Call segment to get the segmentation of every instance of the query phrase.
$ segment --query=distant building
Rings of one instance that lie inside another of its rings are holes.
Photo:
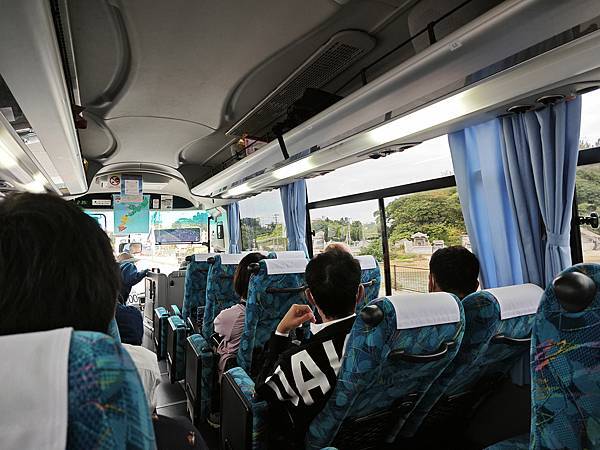
[[[471,251],[472,249],[469,236],[465,234],[461,236],[461,245]]]
[[[419,232],[412,234],[411,238],[413,241],[413,246],[416,247],[420,247],[429,246],[430,244],[428,239],[428,235],[420,232]]]
[[[325,235],[324,231],[320,231],[316,232],[313,238],[313,250],[316,254],[320,252],[324,249],[326,245],[325,240]]]
[[[417,254],[430,255],[438,249],[445,247],[445,242],[442,240],[437,240],[433,241],[433,246],[429,241],[429,235],[419,232],[417,232],[411,235],[411,240],[405,239],[400,242],[404,245],[405,253],[410,254]]]

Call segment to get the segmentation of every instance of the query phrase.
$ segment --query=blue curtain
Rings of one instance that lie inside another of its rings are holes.
[[[500,141],[501,133],[499,121],[495,119],[490,121],[450,134],[449,141],[462,211],[472,247],[481,264],[481,280],[483,288],[488,288],[524,283],[519,246],[516,231],[517,227],[509,193],[506,186]]]
[[[288,250],[303,250],[308,257],[308,250],[306,244],[306,205],[307,201],[306,192],[306,184],[304,180],[300,180],[281,187],[280,193],[286,227],[288,243]]]
[[[234,202],[225,206],[227,217],[227,222],[229,237],[229,253],[241,253],[241,241],[240,218],[239,206],[238,202]]]
[[[532,162],[529,156],[529,149],[523,115],[512,115],[500,119],[502,131],[501,147],[507,190],[513,209],[516,226],[516,237],[520,251],[521,264],[524,281],[534,283],[544,288],[542,240],[540,217],[536,193],[532,181],[534,177]]]
[[[542,240],[539,232],[529,241],[541,242],[540,254],[533,255],[533,249],[529,253],[530,259],[543,260],[543,264],[538,264],[543,285],[548,285],[557,274],[571,265],[570,228],[572,213],[571,207],[574,197],[581,115],[581,96],[573,100],[548,106],[538,111],[528,112],[502,121],[504,141],[504,150],[511,174],[507,176],[507,182],[517,179],[521,182],[517,213],[521,217],[525,206],[530,208],[537,203],[536,214],[541,215],[543,220],[545,235]],[[543,259],[541,251],[543,247]]]

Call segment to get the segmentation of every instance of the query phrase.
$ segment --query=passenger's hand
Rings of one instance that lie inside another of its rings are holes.
[[[287,334],[291,331],[299,327],[304,323],[308,321],[315,322],[315,317],[310,307],[304,304],[293,304],[280,322],[276,331],[282,334]]]

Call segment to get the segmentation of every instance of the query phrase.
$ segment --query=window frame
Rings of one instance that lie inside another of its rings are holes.
[[[577,186],[575,189],[575,194],[573,199],[571,227],[570,240],[572,263],[573,264],[583,263],[583,250],[581,238],[577,193]],[[578,158],[577,167],[590,165],[600,163],[600,147],[593,147],[591,148],[579,151]]]
[[[381,228],[381,234],[384,269],[385,291],[387,296],[392,295],[391,286],[391,268],[385,211],[385,198],[431,191],[445,188],[456,187],[456,180],[453,175],[381,189],[355,194],[337,197],[306,203],[306,238],[310,256],[313,256],[312,252],[313,234],[311,224],[311,210],[373,200],[378,200]],[[572,264],[583,263],[583,255],[579,222],[577,194],[575,190],[572,207],[573,213],[570,235],[570,243],[572,259]],[[579,151],[577,167],[600,163],[600,147],[595,147]]]
[[[456,180],[454,175],[443,177],[412,183],[355,194],[311,202],[307,202],[306,208],[307,226],[307,246],[312,258],[312,241],[313,235],[311,225],[311,220],[310,213],[312,209],[316,209],[374,200],[378,201],[378,209],[381,227],[380,232],[381,237],[384,269],[383,277],[385,281],[385,292],[387,296],[392,295],[391,270],[391,266],[385,208],[385,198],[430,191],[447,188],[456,187]]]

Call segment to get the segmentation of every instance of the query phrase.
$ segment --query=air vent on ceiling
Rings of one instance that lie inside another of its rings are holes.
[[[226,134],[237,136],[245,135],[263,141],[269,140],[267,134],[270,130],[270,126],[286,113],[289,107],[301,97],[307,88],[321,88],[373,48],[376,40],[365,32],[354,30],[348,30],[336,34],[324,45],[310,57],[284,81],[278,86],[264,99],[232,127]]]

